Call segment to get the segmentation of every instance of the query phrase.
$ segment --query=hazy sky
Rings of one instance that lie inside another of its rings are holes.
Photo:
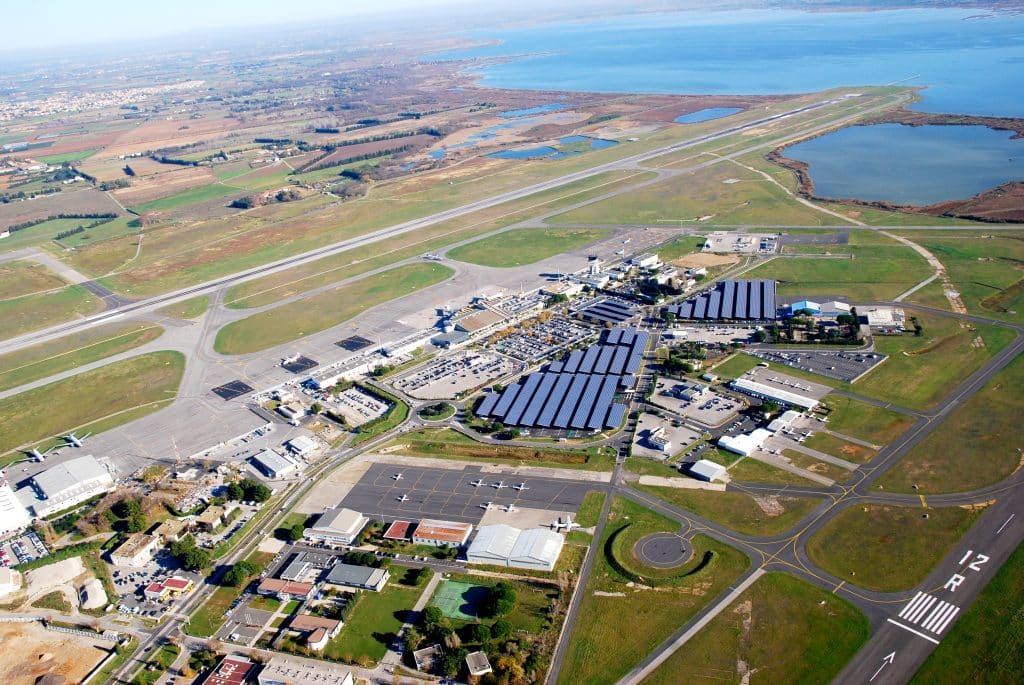
[[[3,49],[45,49],[49,47],[101,43],[110,39],[142,38],[186,33],[195,29],[267,25],[372,14],[407,13],[413,9],[427,10],[462,5],[478,6],[496,4],[491,0],[304,0],[292,2],[273,0],[44,0],[40,2],[6,2],[3,12]]]

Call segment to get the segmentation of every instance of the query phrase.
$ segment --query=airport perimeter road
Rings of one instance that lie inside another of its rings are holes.
[[[744,123],[618,159],[583,170],[469,203],[280,260],[203,283],[108,310],[102,313],[4,341],[0,345],[0,355],[24,346],[37,344],[131,314],[148,313],[158,308],[202,294],[207,294],[255,278],[307,263],[351,249],[371,244],[468,214],[586,179],[608,171],[633,168],[641,162],[747,131],[850,100],[842,98],[831,98]],[[842,115],[800,131],[801,135],[835,126],[901,104],[901,98],[895,98],[850,114]]]
[[[953,627],[966,608],[970,605],[1024,538],[1024,498],[1008,496],[991,507],[926,579],[907,602],[894,606],[882,626],[834,681],[838,685],[901,685],[909,681],[920,666]],[[972,664],[963,664],[963,669],[970,669]]]

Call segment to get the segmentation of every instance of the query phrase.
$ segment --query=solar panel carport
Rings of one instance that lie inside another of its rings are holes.
[[[776,316],[776,280],[728,280],[716,284],[715,288],[692,298],[680,304],[669,307],[665,310],[672,313],[679,319],[699,321],[708,320],[750,320],[755,321],[774,320]]]

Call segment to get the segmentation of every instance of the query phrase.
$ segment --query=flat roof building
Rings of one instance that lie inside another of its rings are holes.
[[[160,540],[156,536],[143,533],[135,533],[110,554],[111,563],[119,567],[129,566],[134,567],[140,567],[152,561],[155,552],[159,545]]]
[[[90,455],[74,458],[46,469],[32,478],[32,484],[38,498],[31,506],[37,517],[44,517],[83,502],[94,496],[114,489],[114,482],[112,476],[100,462]]]
[[[300,464],[291,455],[285,455],[271,449],[265,449],[251,458],[251,463],[262,473],[269,478],[276,479],[284,478],[297,474],[300,469]]]
[[[195,523],[198,529],[209,532],[215,531],[224,524],[225,508],[218,505],[210,505],[195,519]]]
[[[466,543],[473,529],[473,525],[467,523],[443,521],[439,520],[423,519],[417,527],[412,537],[413,543],[440,547],[448,546],[460,547]]]
[[[307,436],[298,436],[289,440],[285,443],[290,452],[300,457],[306,456],[316,451],[317,447],[317,443],[311,438]]]
[[[787,428],[798,418],[802,415],[800,412],[793,410],[788,410],[775,419],[768,425],[767,430],[773,432],[777,432]]]
[[[492,668],[485,652],[477,651],[467,654],[466,659],[467,668],[470,675],[478,677],[492,672]]]
[[[5,567],[0,567],[0,597],[16,592],[21,588],[22,582],[21,573],[12,569]]]
[[[321,542],[328,544],[352,544],[368,522],[368,518],[360,513],[343,507],[336,507],[325,511],[318,519],[316,525],[305,530],[304,537],[309,540]]]
[[[0,537],[21,531],[31,523],[31,517],[29,513],[6,481],[0,481]]]
[[[747,379],[740,378],[731,382],[730,387],[735,390],[760,399],[773,401],[782,404],[798,407],[804,410],[811,410],[818,406],[818,401],[812,398]]]
[[[324,581],[329,584],[368,590],[378,592],[382,590],[390,577],[389,571],[384,568],[356,565],[339,562],[332,567]]]
[[[315,661],[290,657],[274,656],[264,666],[258,675],[258,685],[354,685],[352,673],[347,669],[320,661]]]
[[[201,685],[244,685],[255,666],[249,659],[241,656],[230,655],[224,657],[214,670],[202,681]]]
[[[261,582],[257,588],[257,594],[268,596],[275,596],[283,598],[292,599],[307,600],[312,596],[314,589],[314,585],[309,583],[303,583],[274,578],[266,578]]]

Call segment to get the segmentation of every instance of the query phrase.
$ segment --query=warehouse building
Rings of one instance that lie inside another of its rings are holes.
[[[631,328],[609,328],[598,343],[584,350],[574,350],[561,360],[548,365],[545,369],[525,376],[499,393],[493,393],[485,397],[476,410],[476,415],[498,421],[505,425],[562,430],[577,429],[596,431],[620,426],[624,420],[626,404],[615,402],[616,395],[631,390],[634,376],[640,369],[650,334]]]
[[[812,410],[818,405],[818,401],[810,397],[791,392],[754,381],[740,378],[730,382],[730,388],[739,392],[764,400],[773,401],[785,405],[797,407],[807,411]]]
[[[304,537],[309,540],[326,544],[345,545],[352,544],[368,522],[368,518],[360,513],[347,508],[337,507],[325,511],[319,518],[315,526],[305,529]]]
[[[722,479],[725,475],[727,471],[725,467],[709,460],[702,459],[692,464],[687,471],[694,477],[709,482]]]
[[[30,506],[37,517],[43,517],[71,507],[98,495],[114,489],[114,480],[105,467],[90,454],[68,460],[43,471],[32,478],[33,489],[26,493],[19,491],[19,498],[25,504]],[[31,498],[27,503],[26,496]]]
[[[773,433],[781,431],[790,427],[794,421],[802,415],[801,412],[793,410],[788,410],[775,419],[768,425],[767,429]]]
[[[380,592],[386,584],[390,577],[389,571],[384,568],[356,565],[339,562],[332,567],[325,580],[326,584],[369,590],[376,592]]]
[[[274,479],[286,478],[298,474],[300,470],[300,463],[289,455],[285,455],[271,449],[265,449],[252,457],[251,462],[260,472],[269,478]]]
[[[541,528],[523,530],[504,524],[482,526],[467,551],[467,562],[472,563],[548,571],[553,571],[564,545],[564,538],[556,532]]]
[[[17,497],[6,481],[0,481],[0,538],[20,531],[29,525],[31,518],[27,510]]]
[[[674,315],[679,319],[691,321],[754,321],[769,322],[777,319],[776,300],[776,280],[726,280],[716,284],[714,288],[676,305],[667,307],[665,311]]]
[[[772,432],[763,428],[759,428],[748,434],[744,434],[733,436],[724,435],[718,439],[717,445],[723,449],[743,456],[748,456],[758,449],[772,436]]]
[[[426,519],[422,519],[412,535],[412,543],[440,547],[461,547],[465,544],[473,530],[473,524]]]
[[[320,661],[302,660],[292,657],[278,656],[274,655],[258,674],[258,685],[354,685],[352,673],[343,667],[330,664]]]

